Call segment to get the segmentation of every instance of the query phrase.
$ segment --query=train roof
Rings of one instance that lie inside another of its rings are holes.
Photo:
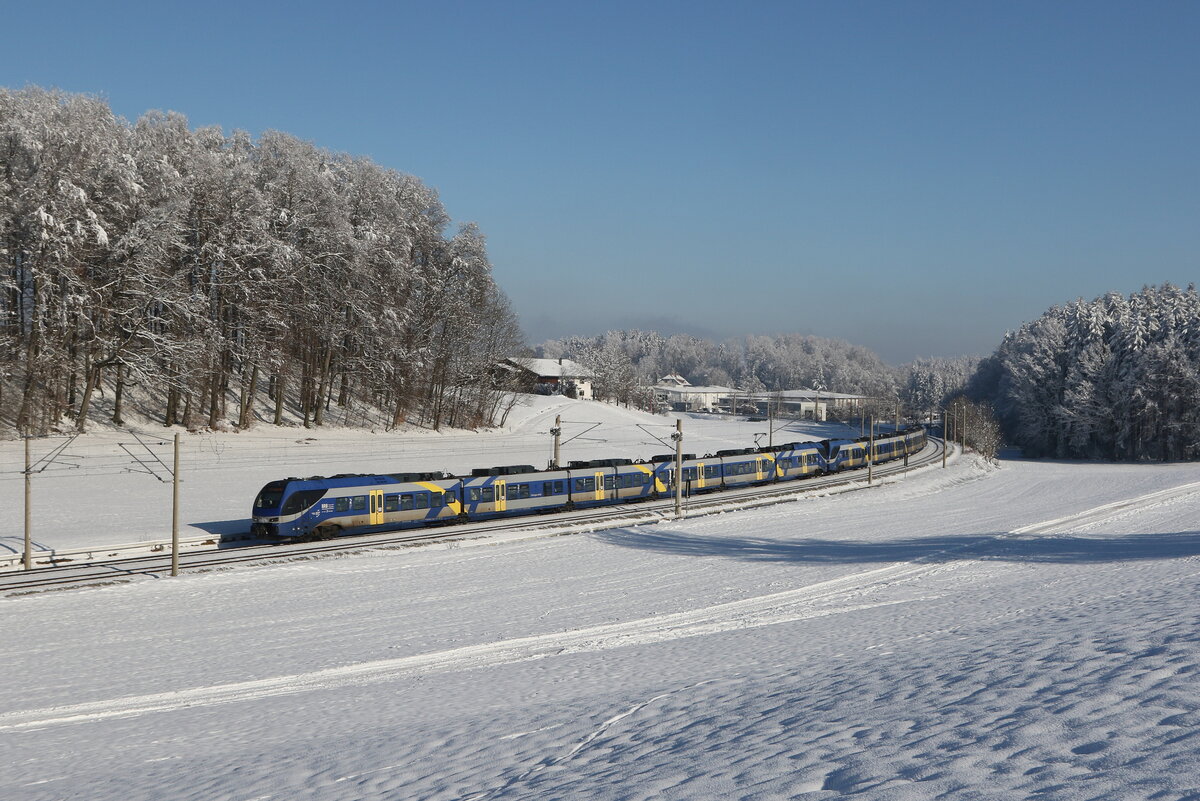
[[[471,471],[471,477],[480,477],[510,475],[533,473],[539,472],[533,465],[507,465],[487,468],[476,468]]]
[[[330,476],[289,477],[285,479],[269,482],[267,486],[280,487],[284,484],[294,482],[314,483],[329,487],[348,487],[378,484],[387,484],[412,483],[444,480],[447,476],[442,471],[429,471],[386,474],[338,474]]]
[[[602,458],[604,459],[581,460],[573,460],[569,462],[568,469],[583,469],[601,467],[609,467],[624,466],[633,464],[633,460],[626,458]]]

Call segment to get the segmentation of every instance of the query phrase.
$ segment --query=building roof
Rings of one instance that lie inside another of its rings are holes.
[[[508,359],[509,362],[533,373],[540,378],[591,378],[594,374],[585,367],[569,359],[543,359],[535,358],[516,357]]]
[[[661,385],[654,388],[657,391],[669,394],[688,395],[712,394],[731,395],[735,394],[737,390],[728,387],[720,386],[679,386]]]

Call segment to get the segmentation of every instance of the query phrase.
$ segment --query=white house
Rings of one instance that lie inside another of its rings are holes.
[[[547,359],[514,357],[506,360],[506,364],[516,368],[521,375],[536,387],[549,388],[552,394],[565,394],[569,385],[573,385],[576,398],[589,400],[594,398],[592,382],[593,372],[570,359]]]

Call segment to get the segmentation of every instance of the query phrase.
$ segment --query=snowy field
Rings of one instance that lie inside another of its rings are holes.
[[[997,469],[963,458],[875,488],[811,498],[763,509],[564,537],[398,549],[98,588],[0,599],[3,619],[0,798],[18,801],[176,799],[247,801],[298,799],[977,799],[1200,799],[1200,611],[1195,603],[1200,551],[1200,469],[1193,465],[1117,465],[1008,461]],[[484,445],[517,433],[433,438],[429,448],[461,441],[466,462],[545,462],[549,438],[539,459]],[[228,490],[241,510],[261,480],[246,470],[194,470],[195,484]],[[389,457],[364,443],[361,455],[309,445],[329,473]],[[287,472],[292,447],[282,441],[279,464],[253,465],[266,479]],[[253,451],[224,444],[224,460]],[[423,447],[405,439],[396,458]],[[198,505],[189,519],[220,516]]]

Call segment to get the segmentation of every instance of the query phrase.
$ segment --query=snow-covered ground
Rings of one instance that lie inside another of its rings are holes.
[[[0,701],[0,799],[61,799],[630,799],[947,798],[1179,799],[1200,797],[1200,631],[1194,591],[1200,570],[1200,472],[1195,465],[1113,465],[1009,461],[997,470],[966,458],[879,487],[749,511],[571,536],[399,549],[85,590],[1,598]],[[261,465],[195,472],[195,484],[254,491]],[[544,461],[474,444],[466,461]],[[322,455],[328,472],[341,461],[332,447]],[[383,453],[344,454],[348,463]]]

